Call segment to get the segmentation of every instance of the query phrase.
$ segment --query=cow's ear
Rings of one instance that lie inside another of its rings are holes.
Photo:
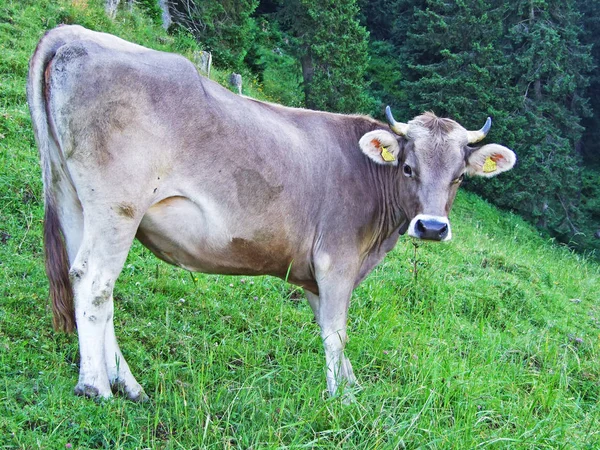
[[[488,177],[492,177],[506,171],[512,169],[517,160],[515,153],[511,150],[503,146],[496,144],[488,144],[474,150],[469,156],[467,162],[467,174]]]
[[[358,141],[362,152],[374,161],[380,164],[397,166],[400,149],[397,139],[393,134],[384,130],[376,130],[367,133]]]

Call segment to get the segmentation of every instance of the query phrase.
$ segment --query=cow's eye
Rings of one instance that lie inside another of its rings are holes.
[[[412,177],[413,176],[413,172],[411,167],[408,164],[404,164],[403,167],[403,171],[404,175],[408,177]]]
[[[464,178],[464,174],[461,174],[459,177],[454,180],[453,181],[454,184],[457,184],[462,182]]]

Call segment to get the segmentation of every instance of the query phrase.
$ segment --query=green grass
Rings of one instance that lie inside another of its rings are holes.
[[[459,194],[452,216],[454,240],[449,244],[415,246],[410,239],[401,239],[397,247],[354,293],[350,314],[348,353],[362,388],[349,406],[326,395],[324,360],[318,329],[308,305],[296,289],[276,279],[193,275],[163,264],[136,243],[116,287],[116,329],[124,354],[152,401],[141,405],[118,398],[99,402],[72,395],[77,378],[78,349],[75,336],[53,333],[43,266],[41,227],[43,210],[38,162],[24,95],[27,61],[44,29],[66,20],[107,30],[156,48],[192,51],[194,45],[184,38],[165,37],[162,31],[137,15],[123,14],[112,24],[97,7],[75,8],[64,2],[0,1],[0,448],[47,449],[77,448],[137,449],[250,448],[469,449],[473,448],[600,449],[600,266],[553,244],[516,216],[500,212],[471,194]]]

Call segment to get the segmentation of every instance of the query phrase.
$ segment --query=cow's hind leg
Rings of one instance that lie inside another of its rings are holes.
[[[105,333],[105,355],[108,377],[113,392],[119,392],[125,394],[130,400],[137,401],[146,401],[148,398],[140,384],[136,380],[120,350],[119,346],[117,342],[114,327],[114,317],[107,322]],[[112,297],[109,303],[113,304]]]
[[[93,216],[86,214],[84,221],[84,235],[70,271],[75,300],[75,312],[81,357],[79,381],[75,389],[76,394],[93,397],[111,397],[113,387],[118,386],[132,398],[137,399],[143,396],[143,391],[132,375],[117,345],[113,325],[113,317],[114,307],[112,294],[115,282],[121,271],[137,229],[137,223],[130,219],[126,220],[116,215],[103,213]]]

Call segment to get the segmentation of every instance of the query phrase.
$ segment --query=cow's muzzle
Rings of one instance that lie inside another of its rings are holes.
[[[451,230],[449,221],[446,217],[426,215],[424,214],[418,214],[410,223],[408,231],[409,236],[425,240],[446,241],[451,239]]]

